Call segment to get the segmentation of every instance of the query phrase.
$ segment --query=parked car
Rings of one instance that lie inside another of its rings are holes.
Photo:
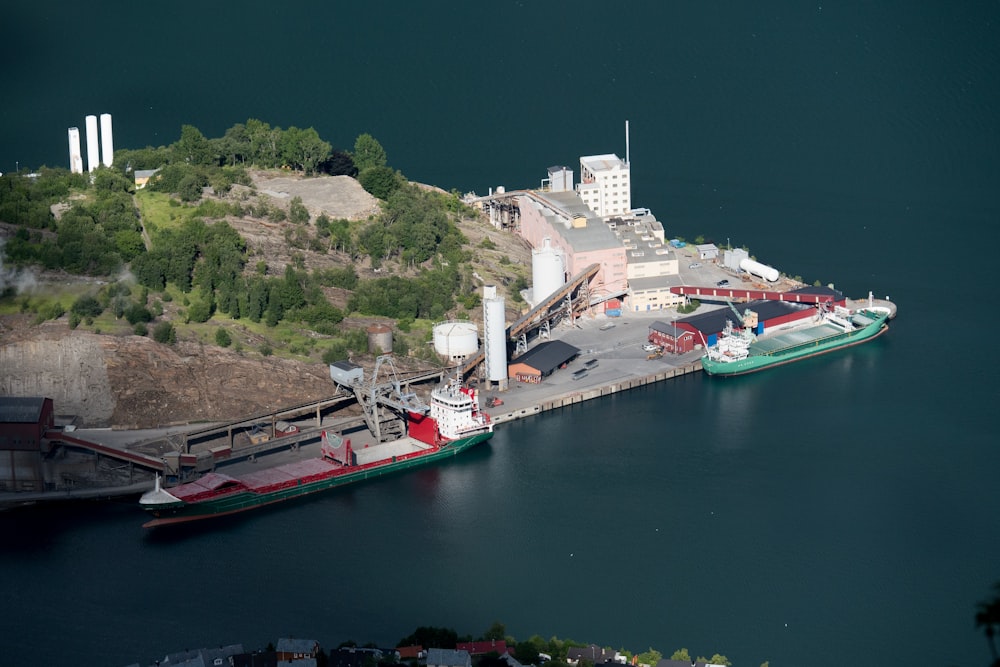
[[[642,346],[644,351],[649,352],[657,352],[661,351],[660,346],[653,344],[645,344]]]
[[[696,263],[692,263],[689,265],[689,269],[697,269],[701,267],[703,265],[699,262],[694,262]]]
[[[724,279],[719,281],[715,284],[719,287],[728,287],[730,284],[728,280]]]

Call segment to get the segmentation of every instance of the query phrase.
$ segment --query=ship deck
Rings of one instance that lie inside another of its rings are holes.
[[[808,326],[799,329],[758,338],[750,347],[751,354],[768,355],[790,348],[806,344],[843,333],[843,330],[830,323],[822,323]]]
[[[364,465],[393,458],[399,458],[434,448],[430,445],[419,441],[411,437],[407,436],[398,440],[361,446],[355,446],[353,450],[356,457],[357,465]]]

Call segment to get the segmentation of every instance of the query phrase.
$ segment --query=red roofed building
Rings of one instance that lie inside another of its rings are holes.
[[[398,647],[395,649],[399,655],[399,660],[403,660],[420,659],[424,657],[424,647],[418,645]]]
[[[471,655],[481,655],[495,652],[500,655],[507,653],[508,649],[505,640],[487,640],[485,641],[458,643],[456,647],[459,650],[465,650]]]

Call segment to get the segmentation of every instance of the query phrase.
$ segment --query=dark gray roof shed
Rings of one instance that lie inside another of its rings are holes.
[[[7,397],[0,397],[0,423],[36,423],[40,420],[45,400],[45,397]]]
[[[545,341],[514,360],[510,363],[519,364],[524,364],[537,370],[543,375],[547,375],[580,353],[580,349],[563,341],[557,340]]]

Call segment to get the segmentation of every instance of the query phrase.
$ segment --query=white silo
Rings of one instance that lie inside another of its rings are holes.
[[[72,173],[83,174],[83,162],[81,148],[79,129],[76,127],[70,127],[68,130],[69,152],[70,169]]]
[[[433,327],[433,341],[434,347],[438,354],[453,361],[474,355],[479,350],[477,326],[472,322],[458,320],[439,323]]]
[[[111,167],[113,160],[113,145],[112,118],[110,114],[105,113],[100,116],[100,128],[101,152],[102,162],[105,167]]]
[[[532,280],[533,284],[532,299],[534,305],[538,305],[562,286],[565,282],[563,255],[560,249],[551,247],[550,238],[546,237],[543,241],[543,247],[532,250]]]
[[[484,355],[486,376],[489,382],[499,384],[501,389],[506,389],[508,376],[507,359],[507,347],[504,297],[497,295],[497,289],[495,285],[485,285],[484,290],[483,308],[484,318]]]
[[[95,171],[99,165],[100,158],[99,153],[98,122],[97,117],[93,115],[88,115],[85,120],[86,124],[87,166],[89,172]]]

